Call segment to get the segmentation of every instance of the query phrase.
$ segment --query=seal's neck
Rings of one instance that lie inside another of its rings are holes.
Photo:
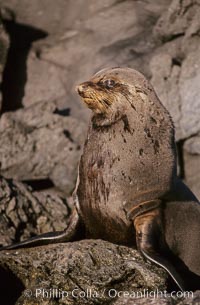
[[[94,127],[107,127],[111,126],[123,118],[124,114],[120,111],[116,111],[114,112],[110,112],[105,115],[106,114],[96,114],[92,116],[92,123]]]

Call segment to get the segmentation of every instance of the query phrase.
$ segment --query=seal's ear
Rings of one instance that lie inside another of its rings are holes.
[[[136,96],[137,95],[137,91],[135,86],[133,85],[129,85],[129,89],[128,89],[132,96]]]
[[[177,272],[172,264],[170,259],[167,255],[168,252],[166,243],[164,239],[164,235],[161,220],[161,210],[158,206],[157,208],[153,209],[136,216],[133,220],[134,225],[136,230],[136,237],[137,245],[138,249],[146,259],[165,269],[172,278],[180,290],[183,291],[185,290],[183,280]],[[160,201],[159,199],[154,201]]]

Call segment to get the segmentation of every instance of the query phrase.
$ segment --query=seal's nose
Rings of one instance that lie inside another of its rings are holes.
[[[78,93],[79,95],[80,93],[80,95],[84,93],[88,87],[86,83],[83,83],[77,86],[75,87],[77,88],[75,88]]]

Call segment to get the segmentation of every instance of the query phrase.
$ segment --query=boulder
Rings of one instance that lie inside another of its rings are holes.
[[[7,180],[0,176],[0,245],[7,245],[15,242],[24,240],[36,235],[51,231],[56,231],[63,230],[67,226],[71,209],[68,200],[63,196],[54,191],[33,192],[31,188],[20,182],[11,180],[12,179]]]
[[[0,174],[7,178],[12,178],[24,181],[48,179],[57,187],[68,195],[70,195],[74,188],[77,175],[77,169],[83,142],[85,138],[86,128],[85,124],[70,116],[70,109],[62,108],[59,102],[53,101],[52,102],[40,103],[35,104],[27,108],[19,110],[15,112],[8,112],[2,115],[0,122]]]
[[[37,248],[6,251],[0,252],[0,266],[9,273],[13,273],[16,278],[16,282],[19,281],[25,286],[20,298],[16,304],[47,304],[64,304],[93,304],[97,303],[106,304],[112,304],[117,297],[117,292],[124,291],[141,291],[145,288],[149,290],[166,290],[166,273],[161,269],[144,261],[137,251],[123,246],[119,246],[105,241],[97,240],[82,240],[84,241],[70,243],[36,247]],[[14,287],[9,288],[14,290]]]

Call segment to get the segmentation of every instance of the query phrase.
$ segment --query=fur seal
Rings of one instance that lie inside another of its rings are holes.
[[[47,233],[23,242],[2,248],[6,249],[12,249],[49,243],[74,240],[81,220],[84,225],[85,234],[86,238],[99,238],[116,243],[136,247],[149,260],[163,267],[170,275],[181,290],[200,288],[200,205],[197,199],[182,181],[177,177],[176,168],[176,152],[174,136],[174,127],[171,117],[158,98],[152,86],[142,74],[130,68],[114,68],[102,70],[94,75],[90,80],[79,85],[76,90],[93,113],[79,167],[79,175],[75,192],[76,207],[69,226],[64,232]]]

